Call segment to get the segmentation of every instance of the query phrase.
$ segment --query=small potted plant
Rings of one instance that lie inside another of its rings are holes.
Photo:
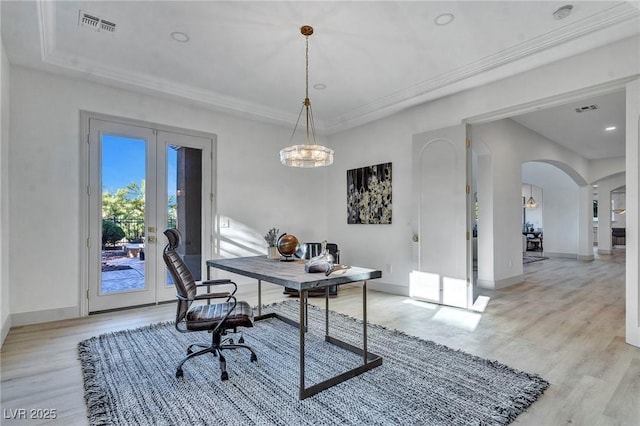
[[[280,257],[276,245],[277,240],[279,231],[276,227],[269,229],[267,233],[265,234],[264,238],[268,245],[268,253],[267,257],[270,259],[279,259]]]

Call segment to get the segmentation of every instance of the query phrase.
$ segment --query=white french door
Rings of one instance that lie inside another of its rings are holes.
[[[163,232],[166,227],[176,227],[182,232],[183,240],[179,250],[197,280],[204,271],[204,261],[212,255],[213,212],[212,205],[212,139],[89,117],[89,147],[88,270],[88,312],[94,312],[155,303],[175,299],[175,291],[162,259],[162,252],[166,242]]]

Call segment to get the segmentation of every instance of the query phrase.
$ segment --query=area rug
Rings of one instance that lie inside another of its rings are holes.
[[[527,264],[536,262],[548,259],[548,257],[540,256],[526,255],[528,256],[523,256],[523,264]]]
[[[79,343],[89,422],[94,425],[423,425],[502,425],[510,423],[542,394],[550,384],[539,376],[518,371],[504,365],[376,325],[369,324],[369,350],[383,357],[383,365],[304,400],[298,400],[298,330],[274,318],[257,322],[253,328],[244,329],[244,340],[258,353],[258,363],[251,363],[247,351],[225,351],[229,380],[222,383],[217,358],[208,355],[197,357],[185,363],[183,378],[175,378],[175,366],[185,354],[186,346],[196,341],[209,341],[207,332],[180,334],[169,322],[97,336]],[[306,338],[306,386],[311,385],[360,364],[361,357],[323,341],[324,310],[309,306],[309,331]],[[356,345],[360,343],[362,326],[361,321],[330,311],[330,334]],[[274,311],[292,318],[298,318],[298,301],[285,301],[265,308],[263,312]]]

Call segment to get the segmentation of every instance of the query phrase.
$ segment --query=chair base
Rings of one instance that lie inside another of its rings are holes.
[[[188,346],[187,351],[187,356],[178,364],[175,375],[177,379],[183,376],[184,373],[182,367],[185,362],[190,359],[208,353],[212,353],[214,357],[218,356],[221,372],[221,380],[223,381],[228,380],[229,376],[226,370],[226,359],[222,354],[222,350],[243,348],[249,350],[251,354],[250,359],[251,362],[257,362],[257,356],[251,347],[243,344],[245,339],[241,336],[237,344],[234,344],[233,339],[229,338],[222,341],[220,333],[212,333],[212,344],[195,343]],[[197,347],[203,348],[201,350],[194,352],[192,348]],[[224,342],[230,342],[225,344]]]

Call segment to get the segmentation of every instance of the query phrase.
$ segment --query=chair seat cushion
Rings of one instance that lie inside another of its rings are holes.
[[[186,328],[189,330],[210,330],[216,327],[219,322],[223,319],[227,312],[233,308],[233,302],[225,302],[221,303],[216,303],[209,305],[202,305],[192,306],[189,310],[186,316]],[[222,328],[228,329],[238,327],[252,327],[252,310],[249,304],[243,301],[238,301],[235,308],[226,320]]]

